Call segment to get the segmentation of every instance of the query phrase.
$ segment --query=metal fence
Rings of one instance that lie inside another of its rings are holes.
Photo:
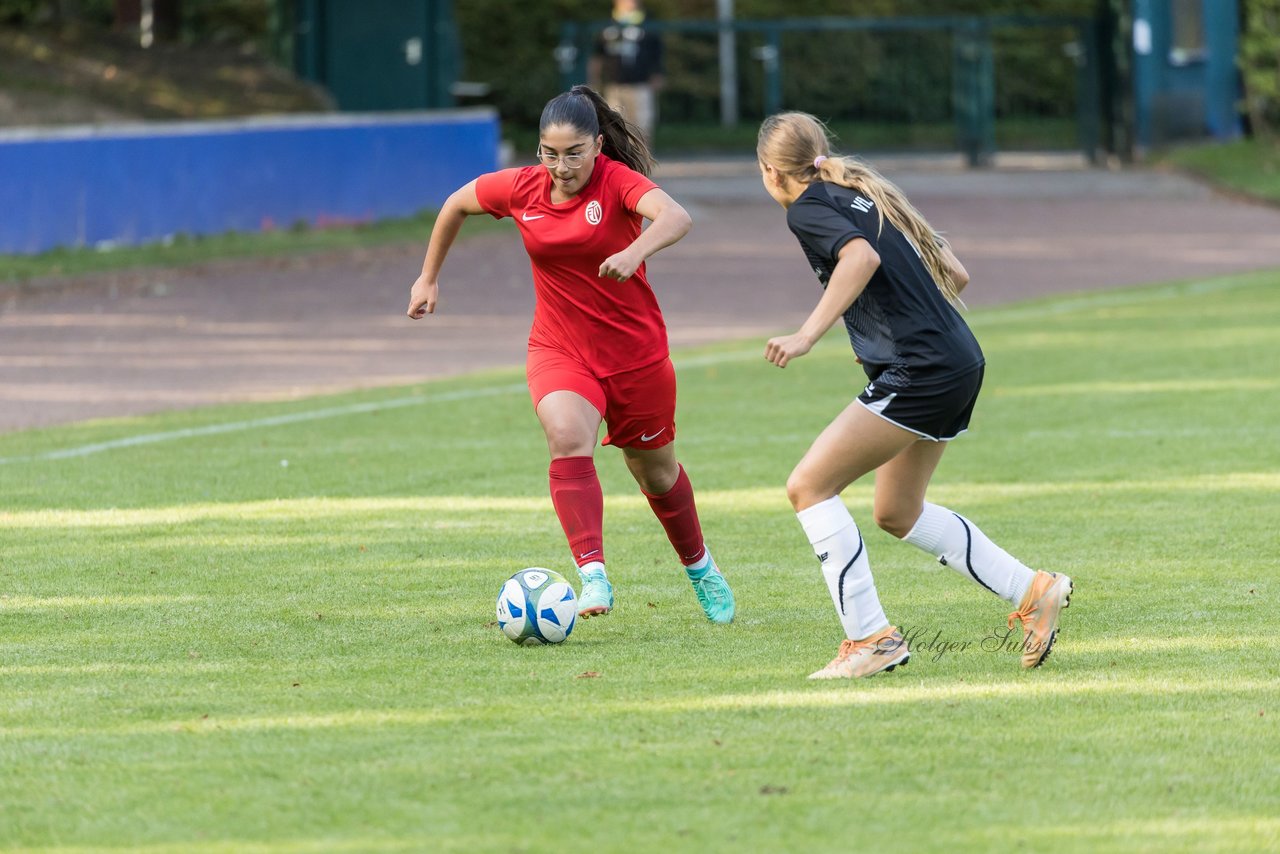
[[[960,150],[975,164],[987,163],[997,149],[1080,149],[1093,159],[1099,149],[1102,65],[1095,19],[1058,16],[950,17],[881,19],[825,18],[738,20],[727,26],[715,21],[658,21],[646,24],[665,38],[667,84],[659,99],[663,124],[751,123],[782,109],[805,110],[825,119],[861,148]],[[608,22],[565,25],[557,52],[564,88],[583,80],[596,38]],[[722,46],[731,51],[731,79],[725,79]]]

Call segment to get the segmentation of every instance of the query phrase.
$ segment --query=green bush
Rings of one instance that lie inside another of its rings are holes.
[[[203,43],[218,42],[261,43],[267,38],[271,11],[277,0],[182,0],[180,29],[185,40]],[[74,4],[50,0],[0,0],[0,25],[23,26],[48,23],[77,24],[99,27],[109,27],[115,18],[115,0],[78,0]]]
[[[247,43],[262,42],[267,39],[272,4],[276,0],[183,0],[182,31],[185,38],[202,43]]]
[[[1276,126],[1280,124],[1280,0],[1243,0],[1245,19],[1240,42],[1239,61],[1245,92],[1245,106],[1255,135],[1274,140]]]
[[[100,27],[109,26],[114,17],[114,0],[77,0],[73,3],[62,0],[0,0],[0,25],[18,26],[49,23],[78,24]]]
[[[608,1],[590,3],[579,0],[541,0],[519,4],[514,10],[510,0],[468,0],[454,5],[463,58],[462,78],[491,84],[490,102],[497,106],[503,120],[528,127],[536,124],[544,103],[560,90],[560,78],[554,55],[564,22],[585,22],[608,12]]]
[[[42,5],[41,0],[0,0],[0,24],[9,24],[13,25],[27,23],[33,20]]]

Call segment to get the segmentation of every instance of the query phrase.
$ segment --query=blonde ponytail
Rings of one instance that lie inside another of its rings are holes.
[[[944,257],[950,244],[939,232],[935,231],[899,188],[868,164],[855,157],[832,155],[826,127],[815,117],[807,113],[791,112],[769,116],[760,127],[757,151],[758,159],[803,184],[809,184],[819,180],[856,190],[873,202],[877,210],[881,232],[886,218],[913,244],[937,286],[949,302],[963,306],[954,273]]]

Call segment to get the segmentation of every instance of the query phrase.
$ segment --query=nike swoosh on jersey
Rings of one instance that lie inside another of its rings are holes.
[[[664,432],[666,428],[665,427],[652,434],[644,434],[640,437],[640,441],[645,442],[650,441],[660,435]]]
[[[544,218],[545,215],[530,216],[526,213],[522,213],[522,220],[526,222],[539,219]]]

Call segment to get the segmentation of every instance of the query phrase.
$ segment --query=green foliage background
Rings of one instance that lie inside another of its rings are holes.
[[[274,12],[290,0],[180,0],[181,36],[185,41],[215,42],[265,43]],[[115,0],[0,0],[0,25],[19,26],[23,27],[48,24],[96,29],[110,27],[115,17]]]
[[[952,120],[952,44],[949,32],[864,32],[788,33],[782,37],[782,105],[812,111],[830,120],[933,128],[926,136],[946,135]],[[486,102],[496,105],[511,134],[535,127],[542,105],[564,85],[554,55],[565,24],[599,22],[607,18],[611,0],[453,0],[465,79],[491,85]],[[998,119],[1071,121],[1077,109],[1075,61],[1063,51],[1077,36],[1071,27],[995,31],[996,109]],[[737,0],[736,13],[743,20],[775,20],[787,18],[982,15],[1050,15],[1088,17],[1112,0]],[[712,125],[718,121],[718,51],[715,34],[668,34],[667,85],[660,104],[665,125]],[[181,0],[180,38],[187,43],[237,43],[272,50],[272,32],[285,33],[299,0]],[[89,28],[109,27],[114,13],[114,0],[0,0],[0,25],[24,27],[43,24]],[[738,46],[741,113],[744,124],[754,124],[764,113],[766,75],[752,51],[763,43],[760,35],[743,33]],[[648,0],[651,17],[666,21],[713,20],[716,14],[716,0]]]
[[[817,110],[835,118],[855,111],[890,121],[946,120],[950,110],[950,41],[943,36],[877,36],[849,33],[828,35],[820,42],[797,35],[784,38],[784,106]],[[513,8],[510,0],[468,0],[455,4],[465,78],[492,84],[492,99],[504,120],[517,126],[534,127],[544,101],[560,90],[561,80],[553,55],[565,22],[587,23],[608,18],[609,0],[543,0]],[[766,0],[737,0],[736,13],[741,20],[836,16],[876,17],[1004,14],[1090,16],[1098,9],[1096,0]],[[997,34],[998,114],[1009,115],[1030,111],[1040,115],[1071,115],[1074,110],[1074,66],[1060,51],[1070,32],[1028,38],[1007,32]],[[666,119],[710,122],[718,115],[715,38],[672,37],[668,43],[667,86],[662,105]],[[664,20],[711,20],[716,16],[716,0],[648,0],[649,16]],[[743,118],[754,118],[760,107],[763,81],[758,62],[749,56],[750,40],[743,38],[738,62],[743,78]]]
[[[1254,130],[1258,135],[1274,140],[1275,130],[1280,123],[1280,0],[1243,0],[1245,18],[1241,34],[1239,59],[1246,95],[1246,107]]]

